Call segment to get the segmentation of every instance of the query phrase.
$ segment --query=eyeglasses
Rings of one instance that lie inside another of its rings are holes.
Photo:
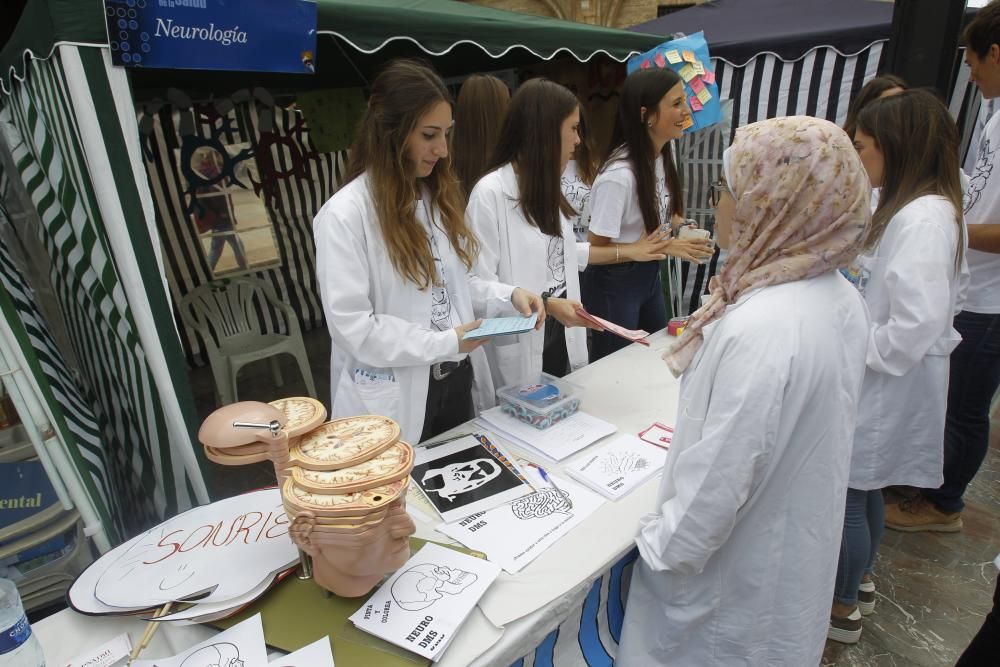
[[[709,206],[715,209],[718,205],[723,192],[729,192],[728,186],[724,178],[720,178],[709,185],[706,198]]]

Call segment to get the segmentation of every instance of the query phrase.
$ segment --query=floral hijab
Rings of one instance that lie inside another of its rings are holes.
[[[752,289],[807,279],[849,264],[860,250],[870,221],[871,188],[865,171],[847,134],[831,122],[811,117],[801,116],[765,120],[739,129],[724,158],[728,187],[736,200],[728,259],[719,274],[711,280],[709,300],[691,316],[682,336],[668,348],[663,358],[676,377],[685,371],[703,342],[702,328],[723,316],[727,306]]]

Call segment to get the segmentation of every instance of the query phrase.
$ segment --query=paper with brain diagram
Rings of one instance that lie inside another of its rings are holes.
[[[566,478],[554,477],[556,486],[541,487],[538,491],[496,508],[468,516],[459,521],[438,526],[437,530],[468,547],[486,553],[489,560],[498,564],[508,573],[516,573],[594,512],[604,501],[601,496]]]
[[[433,543],[427,543],[376,592],[350,619],[356,627],[420,655],[436,661],[447,647],[475,605],[500,573],[500,568],[494,564]]]

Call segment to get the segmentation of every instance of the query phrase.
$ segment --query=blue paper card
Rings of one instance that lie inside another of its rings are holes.
[[[509,317],[484,319],[478,328],[468,332],[463,336],[463,340],[472,340],[497,336],[524,333],[533,330],[537,322],[537,312],[528,317]]]

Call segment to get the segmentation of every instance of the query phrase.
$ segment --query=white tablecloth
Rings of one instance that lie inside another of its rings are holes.
[[[502,574],[481,601],[438,664],[442,667],[496,666],[505,667],[533,649],[575,609],[579,608],[595,580],[632,547],[640,517],[653,510],[660,477],[654,477],[634,492],[616,502],[608,502],[516,575]],[[633,345],[584,368],[568,377],[585,388],[581,410],[615,424],[620,432],[636,434],[656,421],[674,425],[679,385],[660,358],[665,346],[674,339],[661,332],[650,336],[651,347]],[[136,640],[145,629],[145,622],[122,618],[90,618],[66,609],[34,625],[50,665],[63,665],[79,654],[127,631]],[[152,658],[172,655],[211,636],[215,631],[206,627],[168,625],[160,630],[143,655]],[[418,527],[418,536],[441,541],[449,540],[426,524]],[[562,466],[546,464],[547,469],[558,474]]]

